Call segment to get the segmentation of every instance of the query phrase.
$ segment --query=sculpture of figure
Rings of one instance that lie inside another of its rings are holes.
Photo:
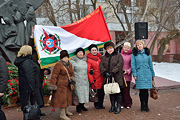
[[[17,27],[17,35],[15,43],[20,46],[24,46],[22,45],[27,44],[27,43],[25,39],[25,28],[24,21],[22,15],[18,9],[17,5],[13,5],[12,8],[15,13],[16,14],[11,16],[14,18],[14,21]]]
[[[7,61],[14,62],[17,52],[22,45],[28,44],[28,41],[32,31],[32,25],[33,27],[36,23],[35,10],[39,8],[44,2],[46,0],[0,0],[0,50]],[[5,18],[4,19],[5,24],[1,21],[1,18]],[[26,20],[27,21],[26,28],[25,27],[24,20]]]
[[[2,44],[4,40],[3,37],[2,33],[4,32],[3,28],[2,19],[1,21],[2,17],[0,17],[0,44]]]
[[[17,45],[16,41],[17,33],[17,29],[15,24],[10,22],[9,18],[7,17],[5,17],[4,20],[5,24],[6,23],[4,27],[4,31],[5,29],[4,33],[3,37],[4,37],[6,41],[5,40],[4,46],[8,49],[13,50],[17,50],[15,51],[19,50],[20,46],[18,45]]]
[[[26,22],[27,20],[26,29],[26,40],[28,41],[30,36],[32,33],[32,26],[33,28],[36,24],[36,20],[35,11],[33,6],[31,2],[27,1],[26,4],[27,4],[27,8],[28,8],[27,12],[25,16]]]

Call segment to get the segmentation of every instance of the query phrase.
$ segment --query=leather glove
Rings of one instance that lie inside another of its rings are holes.
[[[92,68],[89,73],[90,73],[92,76],[94,72]]]
[[[106,75],[106,77],[111,77],[111,74],[107,72]]]

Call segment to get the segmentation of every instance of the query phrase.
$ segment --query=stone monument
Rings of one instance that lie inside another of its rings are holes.
[[[0,0],[0,51],[1,51],[3,56],[5,57],[7,61],[12,62],[14,62],[16,55],[21,46],[28,44],[29,38],[31,34],[33,25],[36,25],[36,21],[35,10],[45,1],[43,0]],[[25,26],[25,22],[26,20],[26,24]]]

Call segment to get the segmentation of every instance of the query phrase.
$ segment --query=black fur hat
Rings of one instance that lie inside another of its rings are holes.
[[[68,50],[62,50],[60,53],[60,59],[64,59],[62,58],[67,57],[69,58],[69,55],[67,51]]]
[[[113,42],[106,42],[104,45],[104,47],[105,51],[108,46],[112,46],[114,49],[115,46]]]
[[[85,52],[84,49],[80,47],[81,48],[76,49],[76,53],[75,51],[76,54],[76,56],[79,51],[83,51],[83,52],[85,56]]]
[[[92,48],[95,47],[97,50],[97,45],[93,44],[91,44],[88,48],[88,49],[90,52]]]

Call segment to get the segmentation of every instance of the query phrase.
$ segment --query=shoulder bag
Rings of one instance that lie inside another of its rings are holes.
[[[75,90],[74,81],[70,79],[70,76],[68,71],[65,66],[63,66],[68,76],[69,84],[69,86],[72,91]]]

